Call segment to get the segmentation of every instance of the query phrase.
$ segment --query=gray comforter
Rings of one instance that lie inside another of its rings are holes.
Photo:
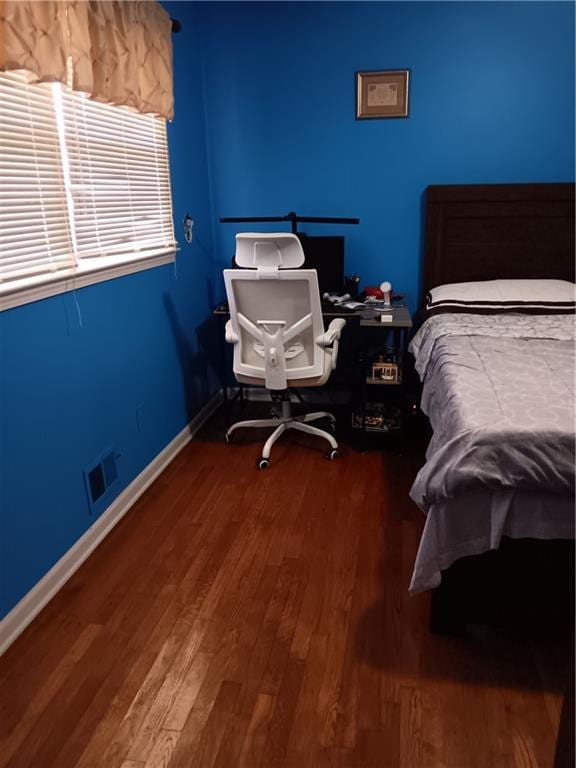
[[[434,435],[427,452],[427,461],[413,484],[410,497],[426,512],[432,505],[476,488],[535,490],[566,496],[574,494],[575,443],[574,426],[574,316],[484,315],[445,314],[429,318],[418,331],[410,345],[419,375],[424,382],[422,407],[432,423]]]

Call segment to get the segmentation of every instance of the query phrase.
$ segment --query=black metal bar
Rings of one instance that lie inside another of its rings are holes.
[[[285,221],[288,219],[285,217],[223,217],[219,219],[220,223],[236,223],[261,222],[278,222]]]
[[[359,224],[360,222],[359,218],[353,217],[354,218],[338,217],[317,217],[295,216],[294,219],[290,219],[298,222],[309,223],[331,223],[354,224]]]
[[[297,227],[298,223],[322,223],[353,224],[360,224],[359,218],[341,217],[316,217],[300,216],[293,212],[289,212],[286,216],[264,217],[222,217],[219,219],[220,223],[243,223],[266,222],[290,222],[292,231],[295,235],[297,232]]]

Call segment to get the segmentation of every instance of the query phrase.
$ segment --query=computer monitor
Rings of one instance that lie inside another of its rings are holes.
[[[344,288],[344,236],[309,236],[303,233],[296,233],[302,244],[305,256],[304,268],[317,269],[320,293],[321,298],[325,292],[341,294]]]

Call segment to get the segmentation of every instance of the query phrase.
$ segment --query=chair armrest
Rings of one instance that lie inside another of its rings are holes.
[[[235,344],[239,342],[239,337],[234,333],[231,320],[227,320],[225,327],[225,338],[226,342],[230,343]]]
[[[342,330],[346,324],[346,320],[342,318],[337,318],[332,320],[327,331],[316,339],[316,343],[320,346],[324,347],[331,346],[335,341],[340,339]]]
[[[346,324],[346,320],[342,318],[337,318],[332,320],[327,331],[316,339],[316,343],[323,348],[332,347],[332,356],[331,360],[332,364],[332,371],[336,368],[338,356],[339,342],[342,330]]]

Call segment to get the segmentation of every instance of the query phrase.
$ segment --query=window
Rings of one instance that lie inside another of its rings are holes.
[[[0,73],[0,307],[6,308],[82,285],[171,261],[176,248],[173,227],[165,119],[94,101],[57,83],[29,84],[21,73]]]

